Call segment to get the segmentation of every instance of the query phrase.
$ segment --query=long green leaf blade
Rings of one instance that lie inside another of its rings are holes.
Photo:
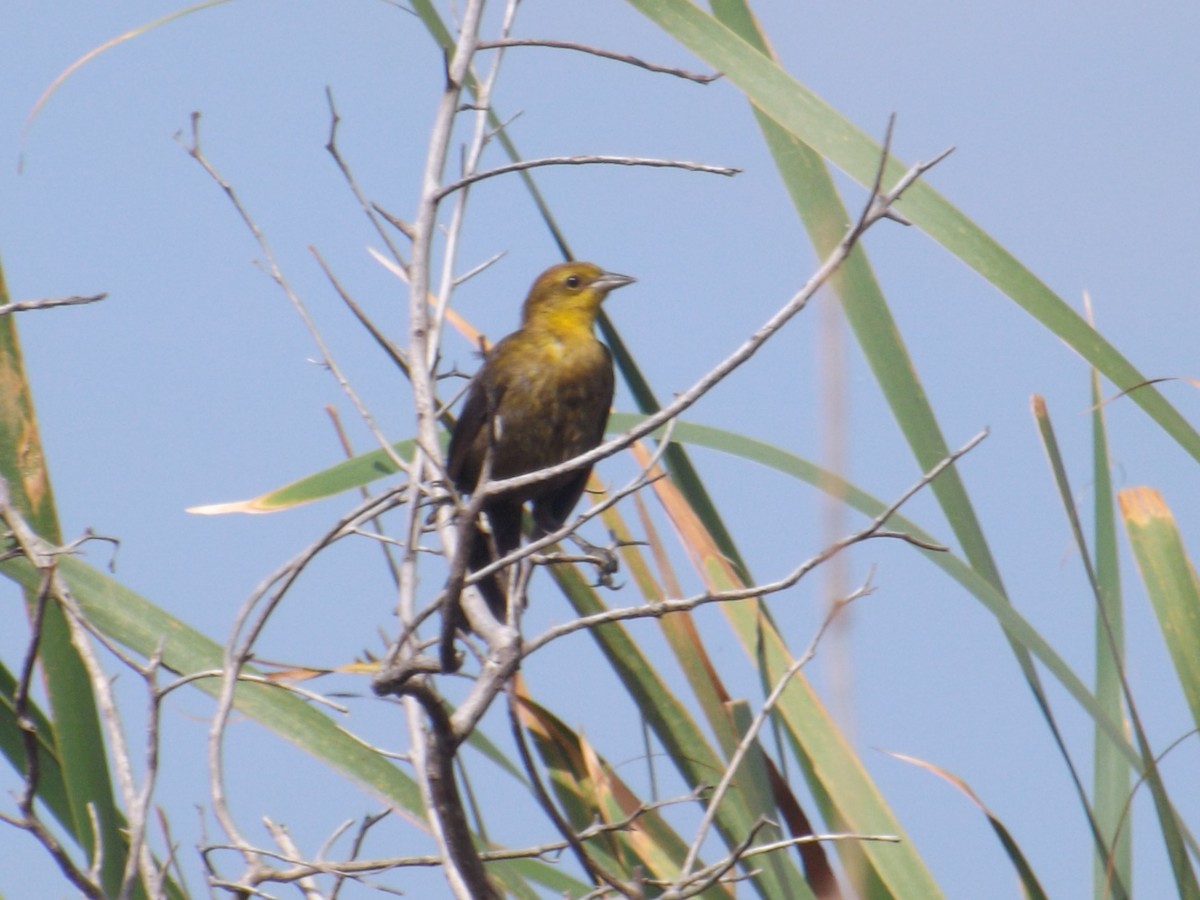
[[[1093,459],[1092,480],[1094,495],[1094,547],[1096,579],[1099,592],[1095,631],[1095,691],[1097,702],[1113,721],[1121,721],[1123,714],[1121,675],[1125,659],[1124,618],[1118,555],[1116,515],[1106,428],[1098,373],[1093,368],[1091,378]],[[1096,900],[1105,900],[1112,895],[1109,884],[1131,885],[1132,869],[1132,840],[1126,817],[1126,802],[1131,786],[1130,768],[1119,751],[1097,725],[1094,738],[1094,807],[1099,828],[1109,845],[1110,874],[1103,855],[1098,854],[1094,871]]]
[[[1196,726],[1200,729],[1200,584],[1185,548],[1175,520],[1160,493],[1152,488],[1130,488],[1119,493],[1121,513],[1134,550],[1140,573],[1147,589]]]
[[[1087,576],[1099,613],[1103,614],[1103,597],[1092,560],[1091,552],[1084,535],[1082,523],[1069,482],[1065,463],[1061,454],[1054,429],[1044,399],[1040,396],[1034,396],[1032,405],[1034,415],[1059,496],[1066,513],[1071,533]],[[1100,866],[1106,872],[1109,868],[1109,832],[1105,832],[1101,827],[1072,758],[1066,755],[1065,760],[1095,843]],[[1112,891],[1104,896],[1124,898],[1126,893],[1122,882],[1114,880],[1111,885]],[[1119,696],[1115,717],[1120,718]]]
[[[120,890],[128,847],[123,831],[124,820],[116,804],[107,761],[106,745],[90,681],[80,656],[71,643],[66,617],[56,603],[46,604],[39,641],[40,668],[55,726],[56,749],[71,814],[68,830],[90,860],[97,847],[101,850],[100,878],[105,890],[114,895]],[[62,543],[50,479],[41,442],[30,388],[26,375],[14,315],[0,316],[0,412],[0,474],[7,482],[13,505],[35,531],[54,546]],[[31,612],[36,599],[39,581],[25,584],[26,608]],[[9,302],[2,269],[0,272],[0,306]]]

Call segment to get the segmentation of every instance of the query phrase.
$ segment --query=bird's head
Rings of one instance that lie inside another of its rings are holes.
[[[551,267],[540,275],[534,283],[524,304],[522,325],[534,323],[576,325],[591,329],[601,303],[609,292],[636,281],[631,277],[605,271],[592,263],[580,262],[568,262]]]

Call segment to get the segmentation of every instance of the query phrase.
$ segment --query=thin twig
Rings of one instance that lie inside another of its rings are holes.
[[[846,841],[857,842],[871,841],[876,842],[898,843],[902,840],[898,835],[862,833],[830,833],[805,835],[752,846],[745,841],[725,858],[694,873],[691,881],[676,892],[668,889],[661,894],[662,900],[679,900],[701,893],[714,883],[724,883],[735,879],[725,875],[735,864],[751,858],[805,844]],[[669,888],[673,886],[654,881],[653,885]],[[739,881],[747,876],[736,876]]]
[[[288,883],[316,874],[355,878],[368,874],[380,873],[391,869],[440,867],[443,863],[440,856],[432,854],[374,859],[356,859],[353,851],[350,859],[339,861],[321,859],[311,860],[267,847],[255,847],[254,851],[257,855],[283,863],[291,868],[270,870],[264,868],[256,874],[255,885],[269,882]],[[620,820],[612,822],[598,821],[573,836],[580,841],[587,841],[603,835],[627,831],[637,820],[653,811],[675,805],[694,804],[701,798],[698,790],[687,794],[654,803],[644,803]],[[518,848],[485,850],[477,852],[481,862],[491,862],[534,859],[555,862],[570,845],[565,839]],[[222,850],[241,852],[241,846],[230,844],[203,844],[200,852],[206,856]],[[386,811],[364,821],[360,834],[390,813]],[[747,856],[756,853],[763,847],[777,848],[773,845],[760,845],[748,851]],[[805,837],[794,842],[798,843],[821,838]],[[842,836],[833,834],[830,839]]]
[[[336,106],[331,88],[326,86],[326,96],[330,114],[330,129],[326,147],[362,210],[387,247],[396,263],[402,267],[407,265],[402,254],[392,241],[390,235],[375,216],[382,215],[392,221],[389,217],[366,199],[359,187],[350,167],[343,158],[337,143],[338,130],[342,120]]]
[[[660,471],[652,475],[662,456],[670,445],[675,425],[674,419],[666,427],[662,437],[646,465],[621,489],[604,491],[604,499],[594,504],[558,529],[527,542],[515,550],[468,574],[458,571],[456,553],[442,593],[434,600],[441,603],[456,588],[476,584],[486,578],[527,558],[536,557],[541,550],[571,537],[588,521],[601,515],[626,497],[633,495],[666,475]],[[459,515],[460,523],[473,521],[471,515],[472,509],[477,513],[483,505],[481,500],[477,505],[468,505]],[[559,556],[541,562],[567,562],[580,560]],[[455,577],[456,571],[462,578],[462,585],[456,585]],[[595,561],[595,557],[585,557],[590,561]],[[479,483],[484,483],[487,479],[481,478]]]
[[[814,658],[819,643],[841,611],[850,603],[871,592],[869,581],[849,595],[840,599],[831,605],[805,651],[789,665],[761,706],[730,757],[723,774],[708,800],[705,812],[681,869],[676,884],[686,883],[699,855],[700,849],[717,814],[720,804],[746,756],[757,743],[758,733],[795,675]]]
[[[392,555],[392,548],[397,542],[384,534],[384,525],[381,515],[372,520],[385,562],[394,583],[398,584],[399,578],[398,570]],[[355,453],[349,437],[344,428],[339,414],[335,406],[326,405],[325,410],[332,423],[345,457],[349,460],[354,458]],[[365,501],[371,499],[371,493],[364,484],[359,490],[361,498]],[[356,529],[356,534],[365,534],[361,529]]]
[[[650,62],[635,56],[615,52],[579,43],[559,40],[524,38],[509,38],[501,40],[483,41],[478,44],[478,49],[483,50],[505,47],[540,47],[573,50],[629,64],[652,72],[670,75],[702,84],[707,84],[722,77],[722,73],[702,74]]]
[[[681,160],[605,155],[580,155],[575,156],[549,157],[520,161],[468,175],[441,188],[436,195],[439,200],[458,190],[482,180],[510,173],[546,166],[592,165],[596,164],[664,168],[674,168],[717,175],[732,176],[739,174],[742,169]]]
[[[537,637],[526,641],[524,645],[524,655],[528,656],[555,640],[580,630],[611,622],[650,617],[661,617],[670,613],[690,610],[711,603],[736,601],[778,592],[791,587],[811,571],[847,547],[873,537],[904,503],[933,480],[943,471],[976,446],[988,435],[985,429],[974,437],[958,450],[951,453],[925,474],[899,498],[863,528],[832,543],[819,553],[799,565],[784,577],[774,581],[730,590],[704,593],[681,599],[657,601],[633,607],[614,609],[582,617],[552,627]]]
[[[264,816],[263,823],[269,833],[284,852],[297,857],[302,856],[286,827]],[[308,900],[321,900],[322,895],[315,880],[311,875],[296,879],[295,883],[303,895]]]
[[[402,485],[362,503],[343,517],[312,544],[262,582],[237,612],[225,649],[221,674],[222,681],[209,732],[209,789],[214,814],[232,840],[247,849],[251,846],[238,828],[228,807],[224,785],[223,735],[233,708],[235,688],[242,675],[242,668],[250,658],[252,647],[275,608],[301,573],[321,550],[340,539],[398,502],[397,498],[405,489]],[[258,865],[254,853],[247,853],[247,864],[253,869]],[[261,603],[263,608],[252,622],[251,617]]]
[[[350,851],[350,860],[356,860],[369,831],[377,824],[391,815],[391,811],[388,807],[379,813],[364,816],[362,821],[355,835]],[[338,872],[335,878],[334,884],[329,896],[331,900],[336,900],[346,877],[345,873]]]
[[[21,312],[45,309],[63,306],[87,304],[102,301],[108,297],[107,293],[82,296],[74,296],[63,298],[51,298],[35,300],[20,301],[0,306],[0,316]]]
[[[20,817],[0,813],[0,820],[26,831],[40,843],[70,882],[87,898],[103,898],[96,865],[100,855],[100,832],[97,822],[92,821],[92,832],[96,837],[92,865],[86,873],[78,867],[67,850],[38,816],[35,802],[40,776],[40,746],[36,724],[28,712],[33,675],[39,651],[46,606],[62,586],[54,567],[55,554],[37,535],[11,503],[8,482],[0,475],[0,516],[20,554],[39,570],[41,576],[31,615],[31,634],[13,699],[13,718],[20,732],[25,759],[24,787],[16,799]]]
[[[344,289],[315,247],[309,247],[310,251],[342,300],[359,322],[368,332],[378,345],[403,374],[407,375],[409,368],[408,362],[403,353],[374,323],[351,296]]]
[[[321,365],[333,376],[383,450],[400,471],[405,471],[408,465],[396,454],[391,442],[385,438],[367,407],[341,370],[324,338],[299,295],[290,284],[264,233],[252,217],[234,188],[206,157],[201,148],[199,130],[200,114],[195,112],[191,116],[192,135],[190,144],[179,141],[186,151],[221,188],[250,232],[263,255],[269,277],[282,291],[306,327],[320,354]],[[318,255],[318,262],[325,266]],[[325,269],[331,280],[333,276]]]

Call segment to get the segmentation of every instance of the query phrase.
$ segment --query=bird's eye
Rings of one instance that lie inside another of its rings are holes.
[[[581,279],[576,275],[571,275],[565,280],[565,284],[568,288],[575,289],[579,287],[581,283]]]

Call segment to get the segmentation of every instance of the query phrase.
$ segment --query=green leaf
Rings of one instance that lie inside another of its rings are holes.
[[[100,880],[105,890],[114,896],[120,891],[128,848],[123,817],[115,801],[103,735],[90,681],[81,658],[71,643],[67,621],[57,603],[46,604],[39,641],[39,663],[54,724],[55,754],[59,764],[68,807],[59,811],[70,815],[67,830],[86,855],[85,872],[98,845],[101,851]],[[0,474],[7,483],[13,507],[39,535],[55,546],[62,543],[50,480],[43,451],[30,387],[25,373],[14,315],[0,316],[0,438]],[[40,584],[40,576],[25,584],[26,611],[31,614]],[[0,269],[0,306],[10,302]],[[19,615],[12,607],[8,614]]]
[[[69,831],[74,827],[69,798],[56,752],[57,741],[53,722],[30,699],[25,714],[33,721],[36,732],[38,779],[37,798],[44,803],[63,828]],[[17,725],[14,704],[18,681],[5,666],[0,665],[0,749],[16,773],[24,775],[27,765],[24,736]]]
[[[1142,578],[1153,605],[1195,723],[1200,723],[1200,614],[1200,587],[1172,515],[1160,493],[1150,487],[1124,489],[1118,496],[1118,503]],[[1156,762],[1144,737],[1139,730],[1143,753],[1147,759],[1146,775],[1180,896],[1192,900],[1200,897],[1200,889],[1185,846],[1180,824],[1172,808]]]
[[[902,754],[885,751],[896,759],[912,764],[931,772],[949,783],[969,798],[985,815],[991,827],[1004,848],[1020,880],[1023,891],[1022,896],[1031,900],[1048,900],[1047,896],[1021,848],[1001,819],[990,809],[986,806],[970,786],[960,778],[944,769],[926,761]]]
[[[1059,497],[1066,513],[1071,533],[1085,570],[1090,588],[1097,606],[1098,618],[1104,619],[1104,600],[1078,511],[1054,430],[1043,397],[1034,396],[1032,406],[1035,419],[1049,462]],[[1103,829],[1094,811],[1074,762],[1063,748],[1063,754],[1094,840],[1100,869],[1106,872],[1109,868],[1109,846],[1112,829]],[[1126,896],[1123,882],[1115,879],[1104,896],[1122,898]],[[1116,762],[1121,762],[1110,742],[1097,730],[1097,739],[1103,741]],[[1120,694],[1114,707],[1110,702],[1109,711],[1116,719],[1121,717]],[[1140,731],[1140,725],[1135,718],[1134,723],[1139,732],[1139,742],[1144,744],[1144,736]],[[1128,782],[1128,769],[1126,765],[1123,779]],[[1129,701],[1132,709],[1134,699],[1130,696]]]
[[[343,461],[319,472],[302,478],[256,497],[245,500],[203,505],[190,508],[189,512],[204,515],[217,515],[237,512],[253,514],[276,512],[302,505],[362,487],[378,479],[392,475],[399,471],[390,453],[381,448]],[[416,442],[410,439],[393,444],[393,452],[401,459],[411,462]],[[445,443],[446,435],[442,431],[441,436]]]
[[[219,670],[223,662],[223,647],[112,579],[79,560],[65,556],[59,560],[59,569],[84,614],[99,630],[144,657],[150,657],[161,645],[163,665],[170,670],[181,675]],[[325,762],[376,794],[407,809],[420,812],[423,808],[416,786],[409,777],[382,756],[334,723],[329,717],[283,687],[260,683],[241,683],[236,691],[236,708],[308,753]],[[27,586],[36,583],[37,571],[22,559],[0,564],[0,572]],[[215,696],[221,689],[218,677],[207,677],[194,682],[202,690]]]
[[[1098,703],[1115,722],[1123,718],[1121,679],[1125,655],[1124,618],[1120,579],[1115,503],[1099,375],[1093,368],[1091,378],[1093,458],[1092,479],[1094,498],[1094,546],[1096,581],[1099,589],[1095,630],[1095,693]],[[1098,827],[1111,849],[1109,854],[1098,854],[1093,875],[1097,900],[1120,895],[1132,881],[1132,843],[1126,805],[1131,788],[1131,770],[1121,754],[1097,727],[1094,739],[1094,806]],[[1109,882],[1122,885],[1120,893],[1109,890]],[[1111,876],[1105,863],[1106,855],[1113,866]]]
[[[1196,726],[1200,729],[1200,586],[1173,516],[1159,492],[1150,487],[1124,489],[1118,496],[1122,517],[1134,551],[1140,573],[1152,603]]]

